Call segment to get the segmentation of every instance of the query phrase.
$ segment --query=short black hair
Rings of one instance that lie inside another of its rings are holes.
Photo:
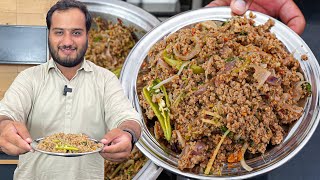
[[[82,2],[74,0],[59,0],[56,4],[51,7],[47,14],[46,19],[47,26],[48,30],[50,30],[52,18],[52,14],[57,10],[67,10],[71,8],[77,8],[83,12],[85,16],[86,22],[86,30],[87,32],[90,30],[91,26],[92,19],[91,15],[88,10],[86,6]]]

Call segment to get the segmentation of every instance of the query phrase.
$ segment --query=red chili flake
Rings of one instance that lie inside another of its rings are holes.
[[[123,24],[123,21],[121,19],[117,18],[118,23],[121,25]]]
[[[283,69],[279,68],[278,70],[279,74],[284,75],[285,73],[285,71]]]
[[[196,32],[196,29],[194,28],[191,29],[192,34],[193,36]]]

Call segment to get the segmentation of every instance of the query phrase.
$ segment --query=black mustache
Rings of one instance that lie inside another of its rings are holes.
[[[70,46],[72,45],[68,46],[65,45],[57,47],[62,50],[68,49],[69,51],[69,49],[74,50],[76,50],[76,47]]]

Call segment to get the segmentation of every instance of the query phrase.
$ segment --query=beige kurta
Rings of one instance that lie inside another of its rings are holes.
[[[141,123],[140,115],[136,112],[124,94],[120,84],[115,75],[109,71],[98,66],[88,61],[84,61],[74,78],[69,81],[65,78],[57,67],[53,60],[51,60],[44,64],[27,69],[19,74],[5,94],[4,98],[0,102],[0,114],[25,123],[33,139],[60,132],[69,133],[84,133],[96,139],[100,140],[107,131],[116,127],[125,120],[132,119]],[[98,153],[90,155],[78,157],[60,157],[47,155],[37,152],[33,153],[28,153],[19,157],[19,163],[14,175],[14,179],[29,180],[48,180],[55,179],[59,180],[64,179],[70,180],[79,179],[87,180],[92,179],[103,179],[104,173],[103,169],[104,164],[103,159]],[[66,84],[73,91],[63,96],[63,90]]]

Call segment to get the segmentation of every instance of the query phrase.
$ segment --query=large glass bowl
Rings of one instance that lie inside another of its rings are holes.
[[[137,145],[140,150],[150,159],[156,164],[177,174],[191,178],[204,179],[243,179],[253,177],[262,174],[278,167],[285,163],[299,152],[309,140],[317,127],[319,120],[319,72],[320,68],[315,57],[305,42],[300,37],[284,24],[277,20],[266,15],[256,12],[252,13],[257,16],[254,20],[256,25],[263,24],[270,18],[274,20],[276,24],[270,30],[276,34],[277,38],[282,41],[289,51],[293,53],[295,58],[299,60],[301,67],[306,79],[312,85],[312,95],[308,99],[306,103],[303,115],[295,124],[291,129],[282,143],[268,151],[264,154],[254,159],[247,160],[248,165],[254,168],[251,172],[246,171],[239,166],[222,172],[222,176],[208,176],[200,174],[194,174],[181,171],[177,168],[178,159],[178,155],[168,153],[157,141],[149,131],[146,125],[144,124],[142,137],[140,141]],[[123,67],[120,79],[126,93],[136,109],[142,113],[138,98],[136,85],[138,73],[141,65],[147,56],[148,52],[152,46],[164,37],[188,25],[207,20],[212,20],[225,21],[232,17],[230,8],[224,7],[216,8],[205,8],[180,14],[169,19],[145,35],[134,48],[129,55]],[[307,61],[301,61],[301,55],[305,54],[309,57]],[[248,16],[249,12],[245,14]]]

